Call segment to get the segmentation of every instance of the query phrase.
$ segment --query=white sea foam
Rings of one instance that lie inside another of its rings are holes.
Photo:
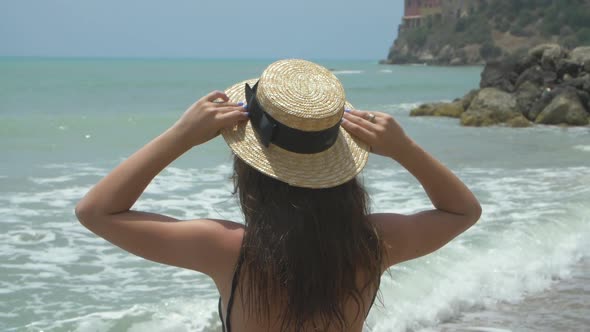
[[[163,194],[175,192],[185,192],[208,183],[216,184],[226,182],[231,173],[231,169],[226,165],[222,165],[219,167],[208,169],[183,169],[172,167],[166,169],[152,181],[146,190],[146,193],[153,194]]]
[[[362,74],[365,72],[362,70],[336,70],[332,72],[334,73],[332,74],[339,75],[355,75]]]
[[[8,231],[3,234],[0,234],[0,239],[2,243],[9,243],[21,246],[24,245],[35,245],[43,243],[48,243],[54,241],[56,237],[54,232],[43,229],[22,229],[20,230],[14,230]]]
[[[590,152],[590,145],[577,145],[573,147],[574,149],[586,152]]]
[[[22,218],[28,218],[41,216],[42,214],[41,212],[33,209],[20,208],[10,207],[0,207],[0,215],[4,216],[2,219],[2,223],[17,223],[22,222]]]
[[[414,102],[412,103],[403,103],[386,105],[382,105],[378,108],[382,109],[385,111],[392,111],[395,113],[401,113],[406,114],[412,109],[416,108],[422,104],[422,102]]]
[[[156,304],[133,305],[125,309],[119,310],[109,310],[97,311],[71,318],[52,320],[41,320],[27,324],[28,329],[34,328],[51,330],[58,329],[65,329],[80,332],[108,331],[119,330],[127,325],[126,331],[132,332],[151,331],[177,332],[192,331],[216,331],[221,327],[215,312],[217,305],[214,299],[204,300],[200,299],[172,298]],[[120,322],[130,322],[121,324]]]
[[[135,324],[129,329],[130,332],[153,331],[217,331],[221,326],[216,312],[217,304],[215,300],[183,299],[172,299],[154,308],[155,312],[149,321]]]
[[[218,328],[214,283],[202,274],[149,262],[129,254],[97,237],[76,222],[72,212],[74,204],[105,169],[75,163],[69,168],[61,164],[43,168],[53,174],[33,177],[25,192],[0,193],[0,212],[19,222],[3,222],[0,234],[0,259],[3,269],[20,278],[2,280],[0,287],[13,297],[25,292],[35,292],[27,310],[38,320],[20,328],[26,330],[110,331],[125,325],[127,330],[198,331],[214,331]],[[588,248],[582,249],[584,238],[590,236],[587,201],[590,196],[590,167],[536,168],[513,170],[474,167],[457,170],[461,178],[473,188],[483,204],[484,213],[479,223],[437,253],[394,267],[391,276],[384,275],[381,289],[386,308],[375,308],[369,317],[367,331],[398,331],[432,329],[440,322],[454,319],[466,311],[493,307],[499,303],[517,301],[527,294],[537,292],[549,286],[555,279],[568,278],[570,267],[578,258],[590,252]],[[140,199],[134,208],[168,214],[181,218],[214,217],[240,221],[242,217],[235,198],[231,196],[230,165],[202,169],[173,167],[161,173],[158,179]],[[373,212],[411,213],[431,208],[431,204],[417,181],[399,167],[384,168],[373,162],[364,173],[363,179],[371,195]],[[14,313],[0,304],[0,312]],[[62,177],[63,181],[44,181]],[[161,299],[153,300],[155,293]]]
[[[382,290],[386,306],[385,312],[377,310],[372,320],[376,331],[398,331],[415,330],[447,321],[458,316],[462,311],[493,307],[501,301],[518,302],[525,294],[537,292],[548,287],[556,277],[567,278],[570,265],[574,263],[579,255],[576,251],[582,240],[582,235],[572,236],[565,234],[557,225],[530,231],[552,235],[545,238],[546,242],[530,241],[530,238],[516,232],[494,239],[495,248],[480,250],[456,242],[439,252],[407,264],[414,268],[409,272],[393,268],[393,281],[385,275]],[[546,246],[556,246],[550,249]],[[411,284],[411,289],[406,288]]]
[[[39,178],[31,177],[30,179],[33,183],[38,184],[51,184],[58,183],[67,182],[71,181],[75,179],[75,177],[70,175],[63,175],[61,176],[52,177],[46,178]]]
[[[87,192],[89,188],[88,186],[71,186],[73,187],[60,188],[46,191],[42,191],[22,193],[17,193],[8,197],[8,202],[13,205],[17,205],[25,207],[38,204],[43,204],[51,208],[63,208],[71,206]]]
[[[473,187],[486,194],[483,206],[484,213],[480,222],[467,232],[438,252],[392,268],[393,280],[385,274],[381,289],[386,307],[382,309],[376,308],[371,314],[369,324],[374,331],[399,331],[414,330],[427,331],[440,323],[457,317],[461,312],[485,308],[493,308],[497,303],[518,301],[527,294],[538,292],[550,286],[557,278],[568,278],[571,265],[583,256],[590,254],[590,249],[584,241],[590,234],[590,210],[584,202],[590,195],[588,187],[590,168],[532,169],[508,172],[498,169],[475,170],[471,169],[460,172],[463,179],[474,181]],[[389,209],[396,204],[395,210],[409,213],[423,209],[429,205],[427,198],[416,198],[416,193],[393,180],[390,184],[390,192],[381,189],[388,186],[382,181],[379,187],[374,187],[377,209]],[[559,201],[553,198],[556,192],[561,194]],[[493,176],[480,176],[482,171]],[[379,174],[381,179],[389,177]]]
[[[37,252],[35,255],[31,256],[31,260],[37,262],[49,263],[60,264],[71,264],[77,262],[80,258],[80,254],[73,251],[68,247],[50,247],[41,252]]]

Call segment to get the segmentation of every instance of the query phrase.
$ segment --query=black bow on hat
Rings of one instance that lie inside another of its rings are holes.
[[[331,147],[336,141],[338,136],[340,125],[340,120],[333,127],[320,131],[304,131],[289,127],[271,117],[260,105],[256,97],[258,85],[258,81],[252,88],[247,82],[245,85],[245,93],[247,104],[247,108],[250,115],[250,120],[253,127],[260,139],[262,144],[267,147],[272,143],[286,150],[297,153],[304,154],[312,154],[324,151]]]

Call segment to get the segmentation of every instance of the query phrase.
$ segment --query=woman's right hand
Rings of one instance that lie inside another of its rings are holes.
[[[230,103],[228,97],[224,92],[218,91],[214,91],[200,99],[190,106],[171,129],[180,134],[184,141],[192,147],[206,142],[218,135],[221,129],[231,127],[242,121],[248,120],[248,113],[242,104]]]
[[[397,160],[402,155],[404,150],[410,146],[413,142],[405,133],[403,129],[391,115],[385,113],[355,110],[347,110],[344,114],[344,119],[342,123],[342,127],[355,136],[370,145],[372,152],[384,156],[390,157]],[[370,114],[374,115],[373,121],[369,121],[371,117]]]

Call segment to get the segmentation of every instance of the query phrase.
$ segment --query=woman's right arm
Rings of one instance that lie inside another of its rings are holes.
[[[352,134],[369,144],[373,152],[393,159],[402,165],[420,182],[435,208],[430,210],[411,215],[385,213],[371,215],[370,219],[379,229],[387,250],[386,267],[428,254],[440,248],[474,224],[482,214],[479,202],[463,182],[441,163],[410,139],[396,121],[389,114],[373,112],[376,116],[373,123],[366,119],[368,112],[353,110],[345,114],[342,126]]]

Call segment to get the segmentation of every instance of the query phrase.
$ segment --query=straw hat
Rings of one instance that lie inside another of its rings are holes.
[[[312,188],[325,188],[332,187],[345,183],[357,175],[367,163],[369,149],[368,145],[349,134],[340,125],[345,107],[352,108],[345,98],[344,90],[338,78],[325,68],[309,61],[292,59],[276,61],[266,68],[259,79],[247,80],[234,85],[225,91],[231,102],[242,102],[247,103],[251,119],[232,128],[222,130],[223,137],[234,153],[246,163],[265,174],[294,186]]]

